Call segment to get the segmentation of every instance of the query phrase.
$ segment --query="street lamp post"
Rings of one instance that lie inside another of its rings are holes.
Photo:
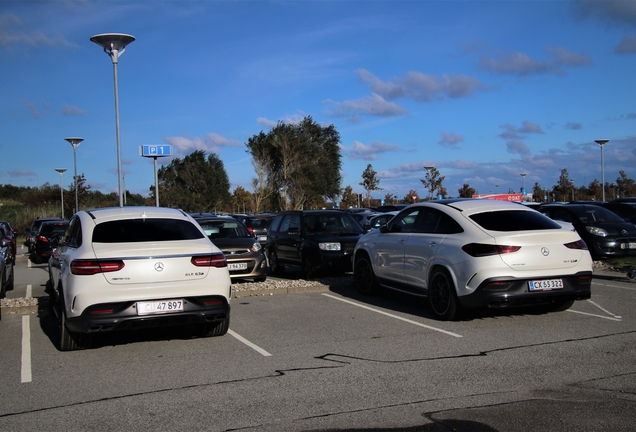
[[[522,176],[523,180],[522,198],[522,201],[525,201],[526,190],[526,186],[525,179],[527,175],[527,173],[521,173],[520,175]]]
[[[63,192],[62,177],[63,173],[68,169],[64,168],[56,168],[55,171],[59,172],[60,178],[60,186],[61,206],[61,218],[64,219],[64,207]]]
[[[120,139],[119,111],[118,90],[118,79],[117,70],[118,58],[124,52],[127,45],[135,40],[133,36],[125,34],[119,34],[114,33],[110,34],[102,34],[96,35],[90,38],[91,41],[101,46],[105,52],[110,56],[112,61],[114,74],[115,113],[116,121],[117,159],[119,200],[120,207],[123,207],[122,174],[121,146]]]
[[[75,208],[74,212],[77,212],[79,210],[78,203],[78,183],[77,174],[76,153],[76,149],[79,144],[85,139],[76,137],[66,138],[64,139],[69,142],[73,146],[74,158],[74,173],[75,195]]]
[[[605,199],[605,191],[604,170],[604,147],[609,140],[607,139],[599,139],[594,141],[601,147],[601,154],[602,176],[602,200],[604,203]]]

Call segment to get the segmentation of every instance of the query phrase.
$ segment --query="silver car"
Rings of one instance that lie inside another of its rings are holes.
[[[577,233],[562,226],[536,211],[514,203],[491,200],[468,199],[430,201],[412,205],[401,211],[388,224],[372,230],[359,239],[354,252],[354,280],[361,293],[371,294],[385,288],[427,297],[432,313],[437,319],[452,320],[459,316],[462,308],[499,307],[542,305],[553,310],[569,308],[575,300],[588,299],[591,294],[592,260],[586,245]]]

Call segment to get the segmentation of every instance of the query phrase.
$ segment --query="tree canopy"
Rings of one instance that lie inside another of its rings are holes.
[[[177,158],[173,159],[169,165],[161,167],[158,171],[158,179],[160,206],[180,208],[187,212],[193,212],[197,211],[208,212],[223,208],[231,203],[229,179],[223,163],[217,155],[212,153],[206,157],[204,150],[197,150],[181,159]],[[150,192],[154,197],[154,187],[150,187]]]
[[[341,170],[340,137],[334,125],[322,126],[313,121],[312,117],[308,116],[296,124],[279,123],[267,133],[262,132],[250,138],[246,144],[248,153],[252,156],[258,177],[253,181],[254,193],[258,193],[262,198],[260,202],[269,196],[273,209],[297,209],[323,203],[325,199],[334,200],[340,195]]]

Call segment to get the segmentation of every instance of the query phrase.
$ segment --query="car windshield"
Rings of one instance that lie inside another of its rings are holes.
[[[110,221],[98,224],[94,229],[92,240],[95,243],[116,243],[139,242],[156,242],[182,240],[190,240],[203,238],[203,235],[195,225],[188,221],[175,219],[149,218],[143,219],[129,219]]]
[[[304,220],[305,231],[309,234],[336,233],[363,233],[363,230],[359,223],[355,221],[352,216],[344,212],[335,212],[333,213],[327,214],[305,215]]]
[[[584,207],[572,207],[572,210],[578,218],[582,223],[600,222],[621,223],[626,221],[611,211],[602,207],[594,206],[586,206]]]
[[[475,214],[470,216],[470,219],[486,230],[503,232],[524,231],[555,229],[561,229],[561,225],[553,221],[544,215],[535,211],[505,210],[507,211],[494,211]]]
[[[54,236],[58,234],[63,234],[65,231],[68,225],[67,223],[57,223],[55,224],[42,224],[40,231],[40,235],[49,238]]]
[[[208,237],[211,239],[230,238],[238,238],[253,237],[240,222],[233,220],[224,221],[222,220],[200,220],[199,223]]]

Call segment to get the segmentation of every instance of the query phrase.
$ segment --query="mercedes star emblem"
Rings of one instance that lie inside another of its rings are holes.
[[[164,268],[164,264],[160,262],[156,262],[158,263],[155,263],[154,268],[157,272],[161,272]]]

